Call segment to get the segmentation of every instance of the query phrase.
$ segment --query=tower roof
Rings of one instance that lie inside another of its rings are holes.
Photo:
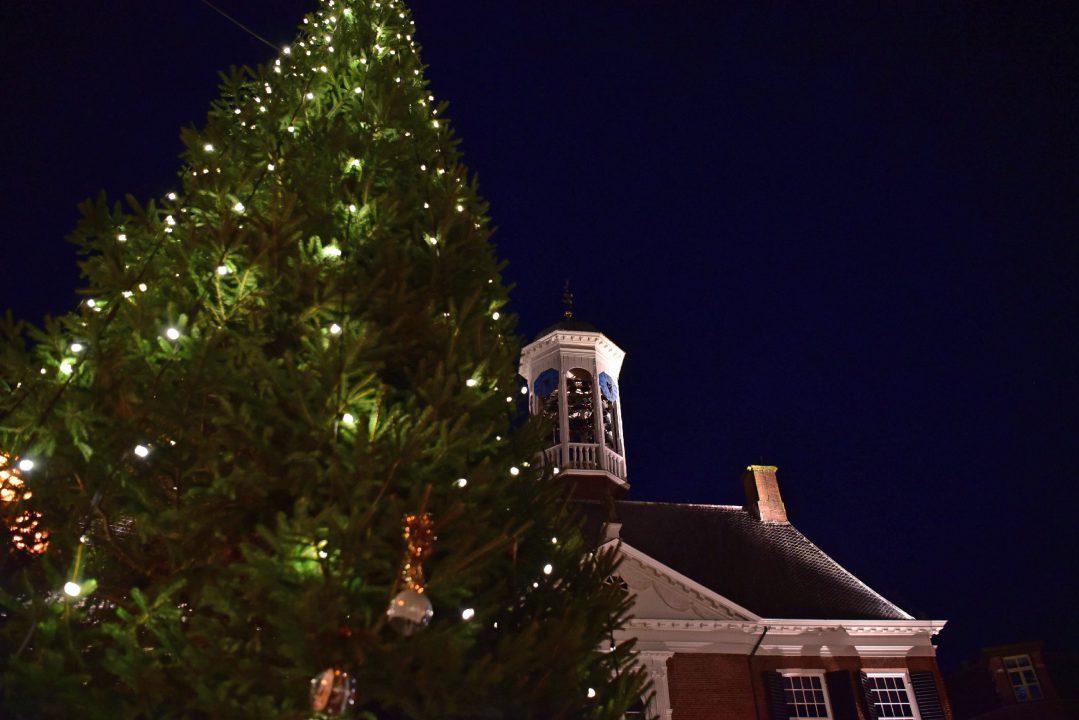
[[[575,318],[563,318],[558,322],[542,330],[532,339],[536,340],[558,330],[588,332],[600,333],[601,331],[593,325]]]

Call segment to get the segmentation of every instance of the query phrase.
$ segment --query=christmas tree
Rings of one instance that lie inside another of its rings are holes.
[[[87,286],[79,310],[35,328],[7,317],[0,325],[0,505],[5,543],[0,569],[0,706],[13,718],[296,718],[343,714],[381,718],[617,718],[643,689],[628,646],[612,647],[610,634],[624,619],[628,603],[609,578],[615,561],[585,542],[573,507],[536,458],[544,429],[518,421],[522,397],[514,369],[518,348],[485,205],[461,163],[453,135],[426,83],[408,10],[397,1],[328,0],[303,20],[298,39],[263,67],[230,71],[202,129],[185,129],[180,184],[157,201],[87,202],[75,237]]]

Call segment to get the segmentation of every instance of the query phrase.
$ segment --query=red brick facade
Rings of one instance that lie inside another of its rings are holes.
[[[935,657],[892,658],[844,656],[838,657],[795,657],[771,655],[750,657],[746,655],[676,653],[667,663],[670,698],[673,713],[672,720],[715,720],[720,718],[769,720],[771,716],[764,674],[769,671],[799,669],[832,671],[845,670],[850,673],[852,694],[859,699],[862,691],[857,684],[860,671],[905,669],[909,672],[933,672],[939,697],[947,720],[953,717]],[[869,720],[863,703],[859,701],[857,707],[860,720]]]

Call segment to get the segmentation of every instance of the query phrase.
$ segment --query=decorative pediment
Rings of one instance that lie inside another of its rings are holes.
[[[622,541],[617,547],[622,561],[617,575],[634,598],[632,617],[641,620],[699,620],[722,621],[751,621],[760,619],[757,615],[674,570]]]

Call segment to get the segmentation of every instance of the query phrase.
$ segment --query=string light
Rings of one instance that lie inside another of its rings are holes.
[[[470,378],[466,380],[466,386],[472,388],[470,387],[475,387],[478,383],[477,379],[472,378]]]
[[[243,203],[238,200],[233,206],[233,210],[238,213],[242,213],[245,211],[245,207]]]
[[[462,477],[456,480],[454,484],[457,488],[462,488],[466,487],[468,483],[467,479]]]
[[[491,316],[492,320],[496,321],[500,319],[500,314],[497,310]]]
[[[126,242],[127,238],[126,234],[122,233],[121,233],[117,235],[117,240],[120,242]]]
[[[166,337],[170,340],[177,341],[180,337],[180,333],[177,329],[173,327],[169,327],[165,333]]]
[[[82,589],[80,585],[72,581],[68,581],[63,587],[64,593],[71,597],[78,597],[81,593]]]
[[[149,454],[150,451],[148,447],[140,444],[135,446],[134,451],[135,455],[141,458],[146,458]]]
[[[511,476],[518,476],[520,472],[520,470],[515,466],[510,468],[509,472],[510,472]]]
[[[473,608],[467,608],[462,611],[461,616],[463,620],[468,621],[474,618],[475,612]]]
[[[336,335],[341,334],[342,330],[341,326],[336,323],[334,323],[329,327],[329,331],[331,335]]]
[[[22,459],[18,464],[18,469],[24,472],[29,472],[34,468],[35,464],[32,460],[28,459]]]
[[[596,693],[595,689],[591,687],[587,689],[587,697],[591,699],[596,697]]]
[[[224,276],[229,274],[229,268],[225,265],[219,265],[216,269],[216,273],[220,276]]]
[[[203,147],[204,151],[210,153],[214,152],[214,146],[210,143],[206,143]]]
[[[543,569],[543,573],[546,575],[550,575],[553,571],[553,566],[549,563],[544,565]]]
[[[324,247],[322,252],[324,256],[329,257],[336,258],[341,256],[342,252],[340,248],[333,245]]]
[[[351,413],[345,412],[342,417],[342,422],[346,425],[352,426],[355,422],[355,417]]]
[[[73,370],[73,366],[67,361],[64,361],[60,363],[59,369],[61,373],[66,375],[71,374]]]

